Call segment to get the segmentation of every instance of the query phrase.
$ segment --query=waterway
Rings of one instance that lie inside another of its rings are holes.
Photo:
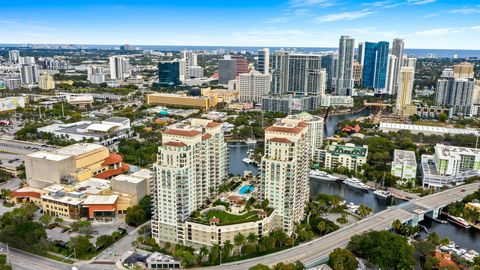
[[[341,183],[311,179],[310,182],[310,197],[315,198],[318,193],[335,194],[340,196],[349,203],[359,204],[363,204],[373,209],[375,213],[380,212],[390,206],[402,203],[403,201],[394,198],[386,200],[374,196],[372,191],[364,191],[349,187]],[[474,228],[466,229],[457,226],[450,223],[444,224],[438,223],[427,218],[422,224],[427,228],[429,233],[436,232],[442,237],[447,237],[452,240],[462,248],[480,250],[480,231]],[[244,170],[251,171],[255,174],[259,173],[256,165],[245,164],[242,160],[246,155],[248,150],[254,147],[240,142],[228,144],[229,150],[229,159],[230,173],[236,175],[243,175]],[[372,112],[368,110],[363,110],[353,114],[337,115],[329,116],[326,122],[325,132],[326,136],[330,136],[335,135],[336,125],[342,121],[356,119],[356,118],[369,115]],[[425,232],[422,232],[422,236],[425,236]]]
[[[359,111],[352,114],[344,114],[334,115],[328,116],[325,122],[325,137],[329,137],[335,135],[335,132],[339,123],[348,120],[353,120],[362,117],[370,115],[373,111],[369,109],[364,109]]]

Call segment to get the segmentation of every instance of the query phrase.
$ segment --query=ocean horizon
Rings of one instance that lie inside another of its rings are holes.
[[[223,49],[227,52],[233,52],[231,51],[241,52],[239,51],[253,52],[263,48],[268,48],[272,51],[281,50],[290,50],[307,53],[322,52],[335,51],[338,49],[334,47],[275,47],[253,46],[208,46],[186,45],[130,45],[130,46],[144,50],[170,51],[193,50],[205,50],[210,51]],[[459,58],[477,57],[480,58],[480,50],[445,49],[425,49],[405,48],[405,54],[410,56],[421,57],[425,57],[428,55],[433,55],[436,57],[445,57],[452,58],[455,54]],[[123,45],[105,45],[83,44],[0,44],[0,47],[23,47],[35,45],[39,46],[43,45],[47,46],[48,45],[73,45],[79,48],[88,49],[115,49]]]

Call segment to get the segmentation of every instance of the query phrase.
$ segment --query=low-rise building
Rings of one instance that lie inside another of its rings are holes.
[[[416,178],[417,166],[416,159],[414,151],[410,151],[402,150],[395,149],[394,154],[394,159],[392,163],[391,170],[391,174],[397,177],[399,177],[405,180],[411,180]]]
[[[110,117],[100,122],[86,121],[81,121],[73,123],[61,124],[54,124],[44,127],[38,128],[38,132],[51,133],[57,136],[62,136],[78,142],[88,140],[92,140],[103,145],[110,145],[122,139],[130,138],[134,134],[130,129],[130,119],[123,117]]]
[[[18,97],[8,97],[0,98],[0,112],[7,112],[16,110],[18,108],[24,108],[25,106],[25,97],[20,96]]]
[[[209,97],[220,102],[228,104],[239,99],[239,90],[216,89],[211,89],[210,87],[208,88],[202,88],[201,91],[201,95]]]
[[[58,184],[62,183],[69,184],[86,180],[94,176],[98,178],[106,179],[128,171],[130,166],[123,164],[121,156],[115,154],[111,154],[106,147],[100,145],[88,143],[79,143],[51,151],[40,151],[29,154],[25,156],[25,171],[28,185],[37,188],[43,188],[52,184]]]
[[[450,128],[434,126],[417,125],[407,124],[393,123],[381,122],[379,128],[382,131],[386,133],[391,132],[397,132],[401,130],[407,130],[414,134],[435,135],[443,135],[447,134],[454,135],[471,135],[478,136],[478,131],[474,129],[470,128]]]
[[[325,149],[318,151],[318,158],[317,158],[324,167],[325,168],[330,170],[336,168],[343,167],[351,171],[361,171],[361,166],[367,162],[368,149],[367,145],[360,146],[350,143],[343,145],[337,144],[336,142],[332,142],[329,146],[328,144]]]
[[[328,95],[324,95],[321,97],[320,106],[323,107],[331,107],[329,106],[336,107],[346,107],[350,108],[353,107],[354,103],[353,97],[349,96],[340,96]]]
[[[319,103],[320,101],[318,96],[304,96],[282,95],[271,95],[269,96],[263,96],[261,100],[261,107],[263,111],[270,112],[283,112],[289,114],[296,112],[310,111],[314,111],[318,109]]]
[[[146,95],[146,101],[147,105],[155,105],[170,106],[185,107],[198,108],[203,110],[207,110],[212,107],[216,107],[218,100],[212,97],[198,96],[190,96],[178,94],[164,93],[150,93]]]
[[[480,175],[480,149],[454,146],[448,146],[441,144],[437,144],[435,147],[435,151],[434,155],[422,155],[422,176],[423,186],[429,188],[429,187],[440,188],[444,186],[450,186],[462,183],[467,179],[471,177]]]
[[[117,215],[117,203],[119,196],[117,195],[102,195],[104,196],[96,195],[89,195],[82,203],[83,208],[88,209],[88,218],[96,220],[109,220],[114,219]]]

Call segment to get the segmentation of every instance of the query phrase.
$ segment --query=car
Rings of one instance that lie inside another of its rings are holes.
[[[465,192],[465,189],[461,189],[461,192]]]

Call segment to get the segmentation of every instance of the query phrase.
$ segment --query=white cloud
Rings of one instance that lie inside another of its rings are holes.
[[[363,10],[347,12],[338,13],[334,13],[321,16],[316,18],[317,23],[318,22],[325,22],[344,21],[348,21],[358,19],[369,15],[375,13],[375,12],[369,9],[363,9]]]
[[[451,10],[450,13],[464,14],[468,15],[471,14],[475,14],[480,13],[480,6],[476,6],[478,7],[466,7],[458,9]]]
[[[462,33],[468,31],[480,31],[480,25],[478,26],[463,27],[455,28],[439,28],[422,31],[418,31],[413,33],[412,36],[423,37],[429,37],[446,36],[452,34],[458,33]]]
[[[436,2],[438,0],[407,0],[407,3],[413,5],[422,5]]]

